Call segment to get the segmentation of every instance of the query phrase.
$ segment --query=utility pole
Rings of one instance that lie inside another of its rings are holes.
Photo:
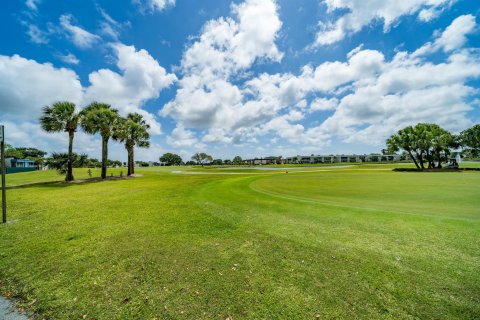
[[[1,174],[2,186],[2,223],[6,223],[7,221],[6,204],[6,183],[5,178],[6,174],[5,155],[5,149],[4,126],[0,124],[0,134],[1,162],[1,170],[2,170]]]

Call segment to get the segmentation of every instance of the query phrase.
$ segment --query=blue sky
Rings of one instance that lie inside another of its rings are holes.
[[[179,153],[186,159],[195,152],[204,151],[221,158],[281,155],[379,152],[384,146],[385,138],[404,126],[421,122],[434,122],[456,133],[480,121],[480,33],[479,26],[480,2],[471,0],[297,0],[196,1],[192,0],[58,1],[44,0],[12,0],[2,2],[0,15],[0,121],[5,124],[8,142],[17,146],[36,146],[49,151],[61,151],[67,146],[64,134],[46,134],[39,129],[37,120],[42,107],[58,100],[71,100],[80,108],[95,100],[108,102],[122,113],[141,112],[152,126],[152,148],[137,151],[137,159],[154,160],[167,151]],[[74,147],[76,151],[99,157],[100,139],[78,132]],[[112,141],[110,158],[123,160],[126,156],[122,146]]]

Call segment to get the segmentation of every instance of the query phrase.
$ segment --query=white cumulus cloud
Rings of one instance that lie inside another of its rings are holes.
[[[83,90],[77,74],[73,71],[65,68],[57,68],[49,63],[39,63],[34,60],[26,59],[17,55],[10,56],[0,56],[0,99],[0,103],[2,114],[9,114],[21,118],[37,118],[40,114],[42,107],[59,100],[69,100],[75,103],[81,103],[83,95]]]
[[[240,88],[232,83],[232,79],[251,67],[254,63],[262,59],[266,59],[277,62],[281,60],[283,55],[278,49],[275,43],[282,24],[278,16],[276,1],[271,0],[248,0],[240,4],[232,5],[232,17],[215,19],[206,23],[200,36],[185,52],[181,64],[181,69],[184,76],[179,82],[179,87],[175,98],[164,106],[160,114],[174,118],[181,126],[200,128],[226,128],[241,127],[243,123],[251,123],[257,116],[255,111],[258,107],[254,105],[242,107],[243,95]],[[206,139],[210,140],[218,135],[218,130],[210,133]]]
[[[337,10],[349,10],[344,14],[334,21],[320,22],[320,30],[317,34],[314,46],[330,45],[342,40],[347,36],[358,32],[373,22],[379,20],[383,23],[385,33],[400,20],[402,16],[418,14],[419,19],[425,21],[429,21],[438,15],[444,9],[457,0],[323,0],[329,13],[338,12]]]
[[[436,38],[434,42],[429,42],[424,45],[413,53],[414,56],[418,56],[435,52],[441,50],[445,52],[449,52],[459,48],[463,47],[467,40],[467,35],[471,34],[477,29],[477,25],[476,20],[474,16],[469,14],[470,15],[463,15],[458,17]]]
[[[193,136],[194,131],[189,131],[189,139],[198,139],[206,143],[218,143],[242,145],[246,142],[255,146],[261,137],[272,137],[276,142],[285,145],[302,145],[303,150],[327,146],[332,139],[340,139],[346,142],[383,145],[386,137],[401,127],[423,121],[434,122],[452,131],[462,130],[471,124],[468,113],[472,108],[470,101],[479,93],[469,85],[470,80],[480,78],[480,62],[478,49],[463,47],[466,42],[453,40],[442,43],[441,49],[448,48],[443,60],[432,62],[417,54],[403,51],[388,60],[382,52],[358,47],[347,54],[346,61],[328,61],[315,65],[306,65],[297,73],[260,74],[238,81],[232,81],[244,70],[230,65],[221,72],[211,72],[217,66],[207,63],[198,68],[188,69],[175,98],[165,106],[161,113],[176,119],[182,130],[197,129],[197,136]],[[459,21],[471,19],[459,18],[436,37],[443,40],[453,30],[462,30],[455,35],[461,39],[475,27],[459,27]],[[309,121],[308,116],[321,110],[326,118],[313,122]],[[222,61],[229,61],[231,52],[214,51],[222,56]],[[211,77],[206,82],[201,75],[206,69]]]
[[[17,55],[11,56],[0,56],[0,114],[3,120],[12,119],[22,119],[34,121],[40,116],[42,107],[49,105],[56,101],[68,100],[74,102],[80,108],[93,101],[99,101],[109,103],[123,114],[131,112],[137,112],[143,115],[151,127],[151,133],[156,134],[161,133],[161,127],[154,115],[141,108],[147,101],[158,97],[161,91],[169,86],[176,80],[176,76],[167,72],[146,50],[137,50],[132,46],[117,43],[112,45],[117,61],[117,67],[121,70],[121,74],[108,69],[101,69],[89,74],[89,86],[82,86],[76,73],[68,68],[57,68],[49,63],[39,63],[34,60],[29,60]],[[71,63],[77,62],[76,57],[67,55],[59,57]]]
[[[147,100],[158,98],[161,91],[169,86],[176,81],[176,76],[167,72],[146,50],[136,50],[134,46],[129,46],[119,43],[112,45],[117,57],[117,66],[121,70],[121,74],[108,69],[103,69],[93,72],[89,75],[90,86],[86,88],[84,103],[95,101],[101,101],[109,103],[124,112],[142,112],[150,123],[152,132],[156,133],[160,133],[160,124],[155,120],[155,116],[139,109]]]

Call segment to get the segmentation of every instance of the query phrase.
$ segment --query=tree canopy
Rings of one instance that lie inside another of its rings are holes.
[[[111,137],[114,136],[116,130],[121,120],[117,110],[112,108],[109,104],[94,102],[81,111],[81,116],[82,118],[81,125],[85,132],[91,134],[99,133],[102,138],[102,171],[101,175],[104,180],[106,178],[108,154],[108,142]]]
[[[480,124],[477,124],[472,127],[468,129],[461,132],[460,135],[460,141],[462,145],[471,156],[476,157],[480,156]]]
[[[425,163],[430,168],[441,168],[441,163],[447,161],[451,150],[459,147],[458,138],[436,124],[420,123],[415,126],[408,126],[400,130],[395,134],[386,140],[387,152],[394,153],[400,150],[406,151],[412,159],[418,169],[425,169]],[[435,160],[437,163],[435,166]]]
[[[205,153],[196,153],[190,158],[195,161],[196,161],[196,163],[203,166],[205,164],[213,161],[213,157],[212,156]]]
[[[66,101],[59,101],[50,106],[43,107],[42,115],[39,120],[43,130],[50,133],[63,131],[68,133],[69,138],[67,166],[66,177],[66,181],[74,181],[73,172],[73,143],[74,135],[80,122],[80,115],[77,111],[74,103]]]
[[[243,164],[243,161],[241,157],[239,156],[235,156],[232,161],[233,164],[235,165],[239,165]]]
[[[113,138],[123,143],[127,152],[128,158],[127,164],[128,168],[128,175],[134,174],[134,150],[135,146],[142,148],[149,148],[150,144],[149,140],[150,136],[148,130],[150,127],[143,118],[143,116],[137,113],[129,113],[126,118],[119,118],[116,126],[114,129]]]
[[[46,164],[51,168],[57,170],[61,174],[66,174],[68,170],[69,157],[69,153],[52,153],[51,158],[47,159]],[[72,161],[72,167],[84,167],[88,165],[89,161],[87,154],[80,154],[72,153],[71,157]]]
[[[20,159],[24,158],[24,156],[22,152],[19,149],[7,144],[5,147],[5,157],[8,158],[13,158]]]
[[[183,161],[182,162],[182,158],[179,155],[172,153],[169,152],[164,154],[158,159],[162,162],[163,162],[168,166],[177,165],[181,165]]]
[[[223,160],[221,159],[215,159],[212,161],[212,165],[221,165],[223,164]]]

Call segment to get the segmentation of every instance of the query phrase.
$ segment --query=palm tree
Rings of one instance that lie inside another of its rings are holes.
[[[81,111],[82,120],[81,125],[85,132],[92,134],[100,133],[102,140],[102,164],[101,175],[102,179],[106,179],[108,154],[108,141],[113,135],[115,129],[118,124],[120,118],[117,110],[112,108],[109,104],[94,102]]]
[[[79,121],[79,114],[77,113],[75,104],[67,101],[59,101],[61,102],[56,102],[51,106],[47,106],[43,108],[42,116],[39,119],[42,129],[48,132],[59,132],[63,131],[68,133],[69,138],[67,170],[66,175],[66,181],[74,181],[73,170],[73,161],[72,157],[73,151],[73,143],[74,135],[77,129]]]
[[[149,140],[150,136],[148,130],[150,127],[143,118],[143,116],[137,113],[131,113],[127,115],[127,118],[122,118],[115,130],[113,138],[123,143],[124,143],[128,156],[128,176],[134,174],[134,150],[135,146],[143,148],[148,148],[150,145]]]

